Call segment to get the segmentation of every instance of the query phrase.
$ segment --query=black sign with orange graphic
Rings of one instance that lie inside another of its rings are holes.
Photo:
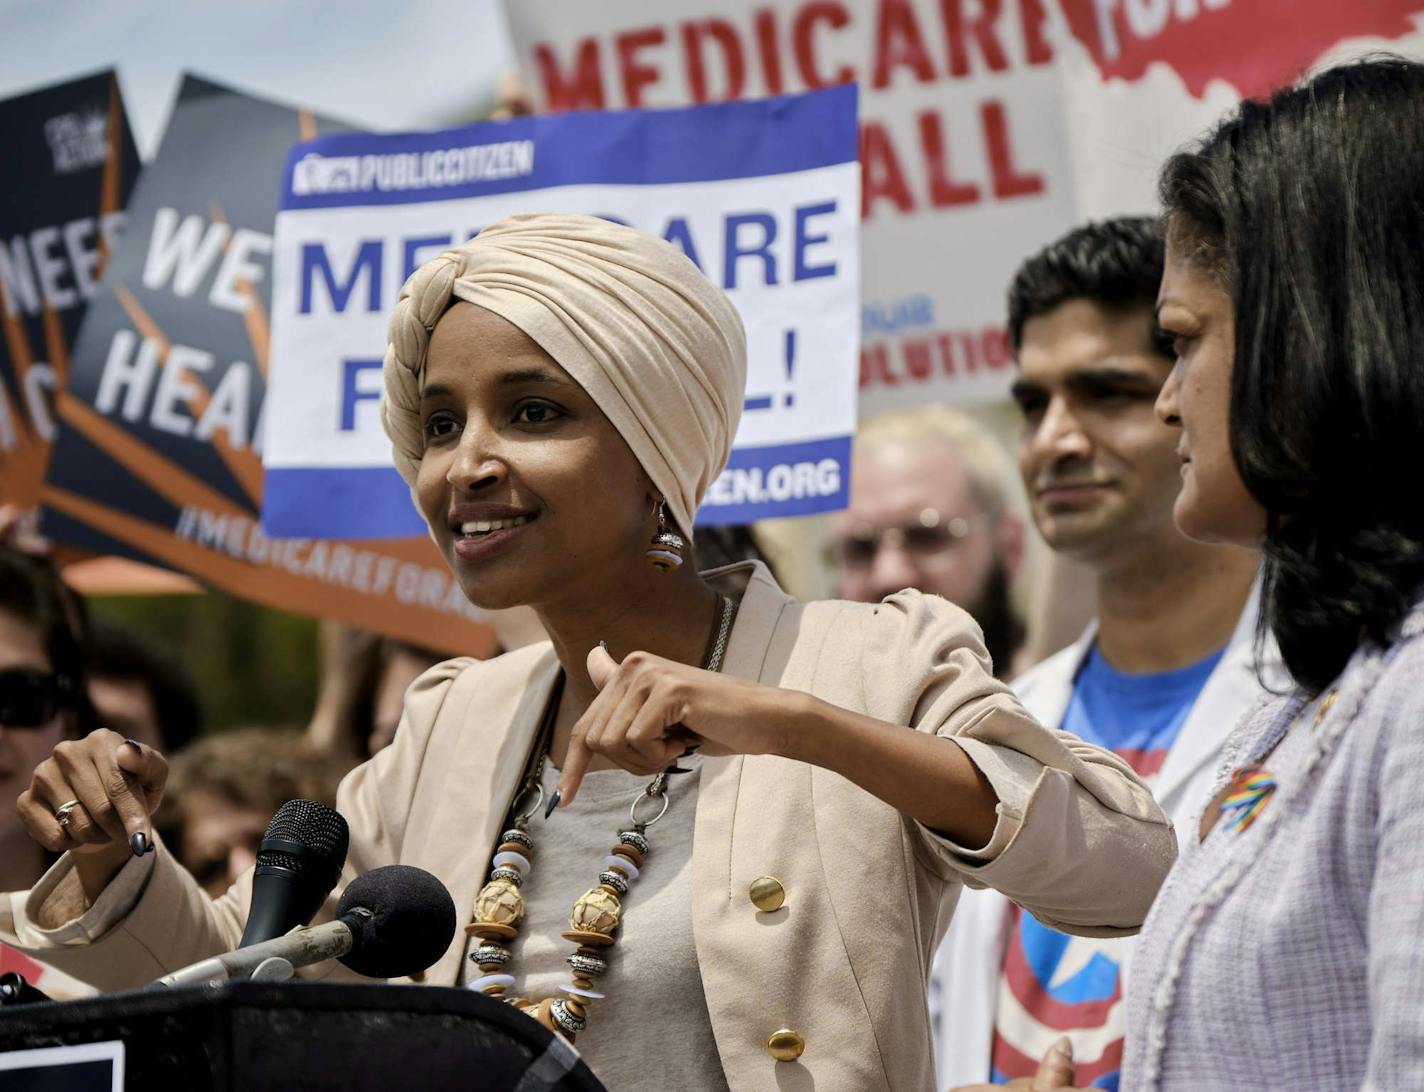
[[[0,500],[27,508],[37,503],[55,430],[53,398],[67,380],[71,345],[123,223],[125,206],[141,167],[113,71],[102,72],[0,102],[0,246]]]
[[[291,144],[343,126],[191,76],[185,78],[161,147],[133,194],[124,240],[107,269],[74,348],[68,387],[56,399],[61,429],[43,492],[45,533],[70,545],[170,567],[257,602],[378,630],[428,646],[476,655],[493,652],[494,632],[465,598],[427,538],[353,542],[267,538],[260,529],[262,409],[266,390],[272,237],[284,161]]]

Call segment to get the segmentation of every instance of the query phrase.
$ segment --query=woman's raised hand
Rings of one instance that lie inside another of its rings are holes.
[[[55,852],[68,851],[111,858],[116,868],[129,853],[139,857],[153,847],[151,816],[161,800],[168,773],[168,763],[160,753],[107,729],[98,729],[82,739],[60,742],[49,757],[35,769],[29,788],[20,794],[16,806],[29,835],[45,848]]]
[[[785,753],[792,721],[807,696],[688,666],[643,652],[633,652],[618,664],[603,647],[595,647],[588,655],[588,673],[600,692],[573,728],[559,786],[559,799],[566,804],[574,798],[592,757],[601,754],[628,771],[649,777],[673,764],[690,744],[698,744],[705,755]]]

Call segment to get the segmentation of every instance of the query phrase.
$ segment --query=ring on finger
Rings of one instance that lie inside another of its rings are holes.
[[[61,804],[54,812],[54,817],[61,829],[67,832],[73,810],[80,806],[80,800],[74,799]]]

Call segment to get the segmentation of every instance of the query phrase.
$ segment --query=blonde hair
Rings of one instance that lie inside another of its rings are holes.
[[[1020,507],[1021,485],[1018,470],[1004,447],[987,427],[963,410],[941,403],[934,403],[910,409],[884,412],[868,418],[859,427],[854,440],[858,450],[868,450],[893,443],[917,447],[934,442],[947,443],[961,457],[968,471],[972,489],[983,507],[995,517]]]

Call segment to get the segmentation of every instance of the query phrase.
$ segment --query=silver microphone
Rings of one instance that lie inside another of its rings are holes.
[[[336,920],[321,925],[296,928],[284,935],[203,960],[158,979],[154,987],[175,987],[218,983],[243,978],[277,981],[291,978],[296,969],[335,958],[359,974],[374,978],[394,978],[416,974],[434,964],[448,949],[455,932],[456,914],[450,895],[437,878],[425,871],[405,864],[380,867],[358,877],[348,885],[338,905]]]
[[[359,920],[373,918],[373,912],[363,907],[357,907],[342,918],[315,927],[300,927],[281,937],[235,950],[191,965],[158,979],[156,984],[168,987],[209,984],[239,979],[278,980],[290,979],[298,968],[347,955],[354,946],[353,928],[360,930]]]

